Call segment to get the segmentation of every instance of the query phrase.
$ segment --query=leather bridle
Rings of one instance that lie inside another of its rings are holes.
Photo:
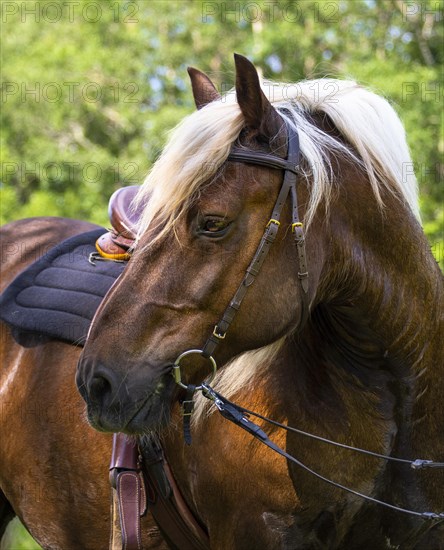
[[[303,224],[299,218],[296,184],[300,157],[299,137],[297,131],[290,124],[286,123],[288,149],[286,159],[270,154],[234,146],[226,160],[230,162],[237,162],[256,165],[278,170],[284,170],[284,178],[270,218],[266,226],[259,245],[249,266],[238,288],[228,306],[202,349],[193,349],[185,351],[176,360],[173,367],[173,373],[176,383],[189,392],[186,402],[192,398],[193,391],[200,390],[202,386],[185,385],[182,381],[180,367],[181,360],[186,356],[193,354],[198,354],[209,360],[213,368],[213,376],[217,367],[213,355],[220,342],[225,339],[226,334],[247,292],[257,276],[272,245],[276,238],[280,224],[280,218],[285,204],[289,195],[291,195],[292,207],[292,231],[294,235],[298,255],[299,267],[298,277],[301,285],[301,318],[299,324],[300,328],[304,325],[309,313],[308,292],[309,284]]]

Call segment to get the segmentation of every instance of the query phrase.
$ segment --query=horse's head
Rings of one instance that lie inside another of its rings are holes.
[[[176,388],[172,375],[172,365],[184,351],[205,348],[221,366],[236,355],[277,341],[300,326],[309,296],[308,285],[297,276],[303,258],[298,256],[294,233],[303,225],[295,222],[291,185],[282,195],[283,169],[270,165],[288,157],[288,132],[284,120],[262,92],[256,70],[247,59],[236,55],[236,102],[230,94],[222,99],[207,76],[194,69],[189,69],[197,111],[179,126],[141,191],[140,200],[150,196],[141,219],[140,239],[128,266],[97,312],[78,369],[78,387],[87,403],[90,421],[96,428],[117,431],[139,432],[161,423],[167,417]],[[180,361],[183,380],[198,384],[209,374],[213,364],[199,354],[191,354]],[[274,242],[258,255],[266,256],[252,285],[255,273],[245,274],[262,240],[279,228]],[[242,152],[257,154],[271,166],[241,161]],[[222,320],[222,316],[235,295],[240,284],[247,291]],[[307,189],[302,184],[297,187],[297,200],[305,208]],[[309,257],[311,284],[320,270]],[[227,159],[234,144],[238,155]]]

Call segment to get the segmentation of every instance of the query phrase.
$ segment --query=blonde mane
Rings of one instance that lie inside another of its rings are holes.
[[[306,167],[302,174],[310,180],[311,197],[305,216],[305,226],[309,226],[320,203],[324,201],[327,209],[335,177],[329,160],[331,153],[339,153],[362,166],[368,176],[376,199],[382,205],[380,187],[399,192],[419,220],[417,184],[411,169],[412,163],[405,137],[404,129],[396,113],[386,100],[352,81],[329,79],[318,79],[292,84],[267,83],[263,90],[275,108],[299,132],[301,153]],[[243,117],[233,92],[229,92],[220,99],[186,117],[172,132],[169,140],[160,157],[152,168],[136,198],[137,208],[143,208],[139,226],[139,237],[154,224],[162,228],[155,239],[161,238],[174,227],[175,222],[188,207],[199,188],[213,179],[228,156],[231,146],[238,136],[244,124]],[[311,114],[326,114],[351,146],[347,147],[315,126],[309,119]]]
[[[380,189],[384,188],[399,195],[419,220],[419,212],[416,180],[410,169],[412,163],[405,137],[404,129],[396,113],[386,100],[352,81],[329,79],[319,79],[292,84],[267,83],[263,90],[275,108],[299,133],[303,175],[310,181],[311,196],[305,216],[305,226],[309,226],[321,202],[328,206],[335,179],[330,160],[332,153],[346,157],[360,165],[367,174],[378,204],[383,207]],[[174,229],[175,222],[188,208],[200,187],[216,177],[232,146],[245,123],[233,91],[185,118],[173,131],[162,154],[148,175],[136,199],[137,208],[143,207],[139,228],[139,237],[154,226],[158,229],[156,241]],[[227,365],[217,379],[217,387],[224,390],[228,398],[253,379],[258,366],[270,363],[281,345],[281,341],[264,348],[241,355]],[[315,126],[311,120],[312,114],[324,114],[328,116],[350,146],[345,145]]]

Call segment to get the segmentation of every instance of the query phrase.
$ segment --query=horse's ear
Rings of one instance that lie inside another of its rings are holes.
[[[198,110],[213,101],[217,100],[221,97],[216,88],[208,76],[204,73],[192,67],[188,67],[187,70],[191,80],[192,87],[195,103]]]
[[[245,57],[238,54],[234,54],[236,69],[236,92],[238,104],[246,120],[246,124],[250,129],[258,131],[258,134],[270,139],[276,135],[282,127],[283,121],[261,89],[259,78],[257,71],[253,64]]]

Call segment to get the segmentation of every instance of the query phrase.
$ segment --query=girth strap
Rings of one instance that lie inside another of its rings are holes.
[[[165,539],[171,548],[179,550],[208,550],[210,546],[208,534],[195,518],[184,499],[175,480],[169,465],[166,460],[162,448],[150,437],[142,443],[141,449],[144,459],[143,463],[147,484],[147,490],[149,497],[149,508]]]

